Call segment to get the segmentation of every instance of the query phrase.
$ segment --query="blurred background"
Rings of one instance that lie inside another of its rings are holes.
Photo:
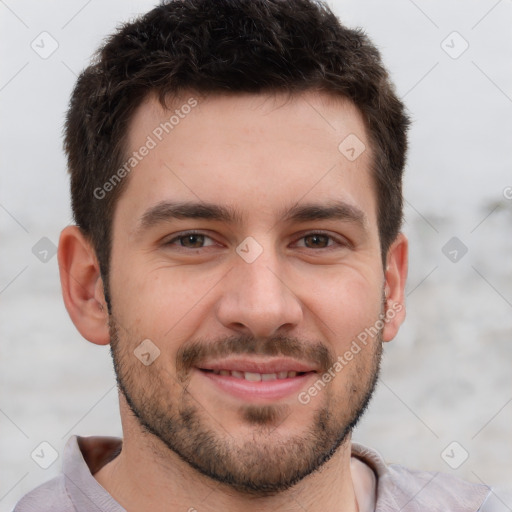
[[[378,450],[386,460],[418,468],[451,473],[475,482],[491,483],[512,492],[512,30],[512,0],[396,0],[380,1],[332,0],[328,2],[346,26],[362,27],[377,45],[413,120],[405,181],[406,219],[404,230],[410,240],[410,269],[407,290],[407,319],[397,338],[385,347],[382,378],[370,408],[354,434],[354,439]],[[0,181],[0,511],[9,511],[23,494],[60,472],[62,449],[70,435],[121,435],[115,380],[108,348],[95,346],[83,340],[71,322],[62,302],[55,250],[61,228],[72,222],[65,160],[62,150],[62,129],[69,96],[77,76],[101,42],[117,25],[153,8],[154,1],[88,0],[48,1],[26,0],[0,0]],[[36,461],[42,448],[48,458]]]

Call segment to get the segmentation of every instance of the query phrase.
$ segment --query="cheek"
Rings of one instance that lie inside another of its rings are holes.
[[[382,304],[382,291],[377,279],[372,283],[361,274],[348,273],[343,277],[336,279],[327,279],[319,281],[308,291],[304,301],[313,314],[313,320],[322,330],[327,340],[332,340],[333,348],[337,353],[344,350],[346,346],[364,330],[373,326],[379,320]]]
[[[226,266],[214,266],[200,269],[193,266],[170,266],[166,263],[149,261],[141,256],[126,251],[123,258],[118,258],[112,267],[110,280],[112,302],[115,316],[123,326],[143,339],[148,338],[166,345],[173,344],[178,345],[192,336],[205,321],[213,321],[215,308],[232,290],[221,281],[226,272]],[[366,258],[342,265],[333,266],[321,265],[290,265],[283,278],[304,310],[304,322],[324,340],[333,340],[333,344],[348,343],[364,329],[375,323],[381,310],[381,290],[379,269]]]
[[[112,296],[116,317],[133,332],[162,343],[166,340],[172,339],[174,344],[189,338],[192,329],[197,328],[210,302],[210,292],[222,276],[221,273],[194,272],[192,268],[153,266],[149,271],[118,271],[113,280]],[[137,268],[135,263],[132,267]]]

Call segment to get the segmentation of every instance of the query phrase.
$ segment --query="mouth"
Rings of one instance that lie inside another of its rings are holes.
[[[305,363],[288,359],[278,359],[267,361],[251,359],[229,359],[231,360],[217,361],[203,364],[195,369],[202,377],[208,379],[209,384],[213,383],[215,391],[230,395],[245,402],[255,402],[266,403],[287,398],[291,396],[296,396],[309,380],[318,373],[317,369]]]
[[[200,369],[205,372],[210,372],[215,375],[228,376],[239,379],[244,379],[253,382],[280,380],[292,378],[303,375],[309,372],[285,371],[287,370],[276,373],[242,372],[244,371],[221,369],[223,370],[216,370]]]

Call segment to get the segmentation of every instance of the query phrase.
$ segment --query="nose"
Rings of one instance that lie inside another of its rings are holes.
[[[224,278],[221,297],[217,304],[216,312],[218,320],[228,329],[259,338],[265,338],[288,332],[301,323],[303,312],[300,300],[294,293],[292,279],[284,270],[284,263],[279,261],[277,257],[266,250],[255,261],[249,263],[237,256],[233,267]]]

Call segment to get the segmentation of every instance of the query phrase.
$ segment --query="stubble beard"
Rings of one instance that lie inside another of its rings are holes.
[[[188,390],[187,370],[192,366],[189,356],[187,368],[177,359],[177,372],[174,376],[162,365],[143,366],[131,352],[138,343],[132,339],[119,340],[119,329],[113,316],[109,316],[111,351],[119,390],[144,432],[157,439],[155,456],[166,458],[161,449],[161,443],[190,466],[202,474],[243,494],[259,497],[275,495],[290,488],[325,464],[345,441],[367,408],[377,384],[382,354],[382,335],[380,331],[341,373],[350,371],[350,377],[345,384],[343,396],[334,396],[332,386],[327,386],[309,403],[315,408],[309,426],[303,433],[291,436],[279,429],[290,414],[298,414],[309,405],[299,405],[291,411],[288,405],[247,405],[240,408],[240,424],[251,429],[252,435],[241,439],[234,437],[206,412]],[[305,344],[289,338],[279,338],[266,341],[262,354],[279,353],[290,355]],[[231,338],[224,348],[249,347],[244,353],[255,353],[257,344],[251,337],[243,340]],[[327,348],[318,344],[318,359],[328,370],[336,355],[327,353]]]

